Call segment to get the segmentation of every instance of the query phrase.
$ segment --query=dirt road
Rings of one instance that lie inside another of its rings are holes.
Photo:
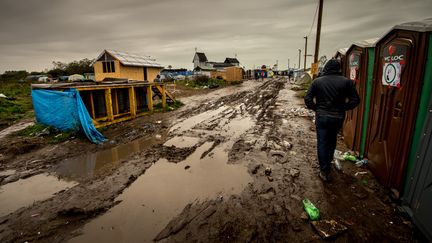
[[[322,241],[321,237],[303,213],[302,200],[308,197],[321,211],[321,221],[332,220],[346,230],[330,239],[339,242],[395,242],[417,241],[411,223],[400,216],[395,206],[367,169],[356,167],[348,162],[342,162],[343,171],[334,171],[333,181],[326,184],[317,178],[316,145],[312,113],[304,109],[302,100],[296,97],[285,79],[279,78],[260,83],[249,81],[240,86],[226,88],[207,94],[184,99],[185,107],[174,112],[145,117],[110,128],[104,133],[111,139],[106,145],[98,146],[75,140],[55,146],[40,145],[20,155],[4,154],[0,178],[5,192],[0,192],[0,198],[16,198],[22,205],[10,202],[0,214],[0,242],[150,242],[154,240],[165,242],[299,242]],[[52,186],[35,199],[33,195],[35,182]],[[25,196],[9,193],[17,190],[30,192]],[[52,181],[58,176],[62,180]],[[338,149],[344,150],[342,143]]]

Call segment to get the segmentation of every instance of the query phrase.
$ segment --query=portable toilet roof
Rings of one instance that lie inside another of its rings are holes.
[[[355,45],[360,47],[363,48],[375,47],[375,46],[377,42],[380,38],[371,38],[373,39],[361,40],[363,41],[358,41],[352,44],[352,46]]]
[[[432,18],[426,18],[426,19],[418,21],[408,22],[397,25],[396,25],[392,28],[380,38],[376,41],[375,45],[376,44],[386,38],[386,36],[395,30],[403,30],[421,32],[432,32]]]
[[[339,56],[345,56],[348,49],[349,49],[347,46],[346,48],[342,48],[338,49],[334,56],[334,58],[338,57]]]

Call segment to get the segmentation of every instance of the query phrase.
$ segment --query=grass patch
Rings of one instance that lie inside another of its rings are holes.
[[[33,110],[31,98],[31,82],[15,81],[0,81],[0,93],[1,93],[12,99],[0,98],[0,129],[5,126],[14,121],[24,118],[28,118],[33,116]]]
[[[183,106],[185,104],[178,100],[177,100],[173,102],[175,103],[168,103],[167,101],[167,111],[173,111]],[[162,103],[158,103],[153,106],[154,112],[163,112],[163,110]]]
[[[213,88],[224,87],[228,85],[228,84],[225,80],[221,79],[213,79],[209,78],[206,76],[197,77],[197,78],[193,80],[188,80],[188,79],[176,81],[176,83],[187,87],[194,88]]]
[[[36,124],[28,127],[22,130],[16,132],[15,135],[27,137],[41,137],[47,140],[48,143],[55,144],[63,142],[70,139],[75,136],[77,135],[77,133],[72,131],[60,131],[57,129],[51,126],[46,126],[42,124],[36,123]]]

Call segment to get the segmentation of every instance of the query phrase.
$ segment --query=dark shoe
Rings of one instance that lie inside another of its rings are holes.
[[[319,176],[321,179],[322,180],[325,182],[327,182],[331,181],[330,171],[326,172],[324,171],[320,171]]]

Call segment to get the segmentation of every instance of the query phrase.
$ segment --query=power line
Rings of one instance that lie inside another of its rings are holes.
[[[312,31],[313,27],[315,23],[316,18],[319,7],[319,3],[318,2],[314,16],[314,18],[312,24],[310,28],[309,34],[306,36],[309,37]]]

